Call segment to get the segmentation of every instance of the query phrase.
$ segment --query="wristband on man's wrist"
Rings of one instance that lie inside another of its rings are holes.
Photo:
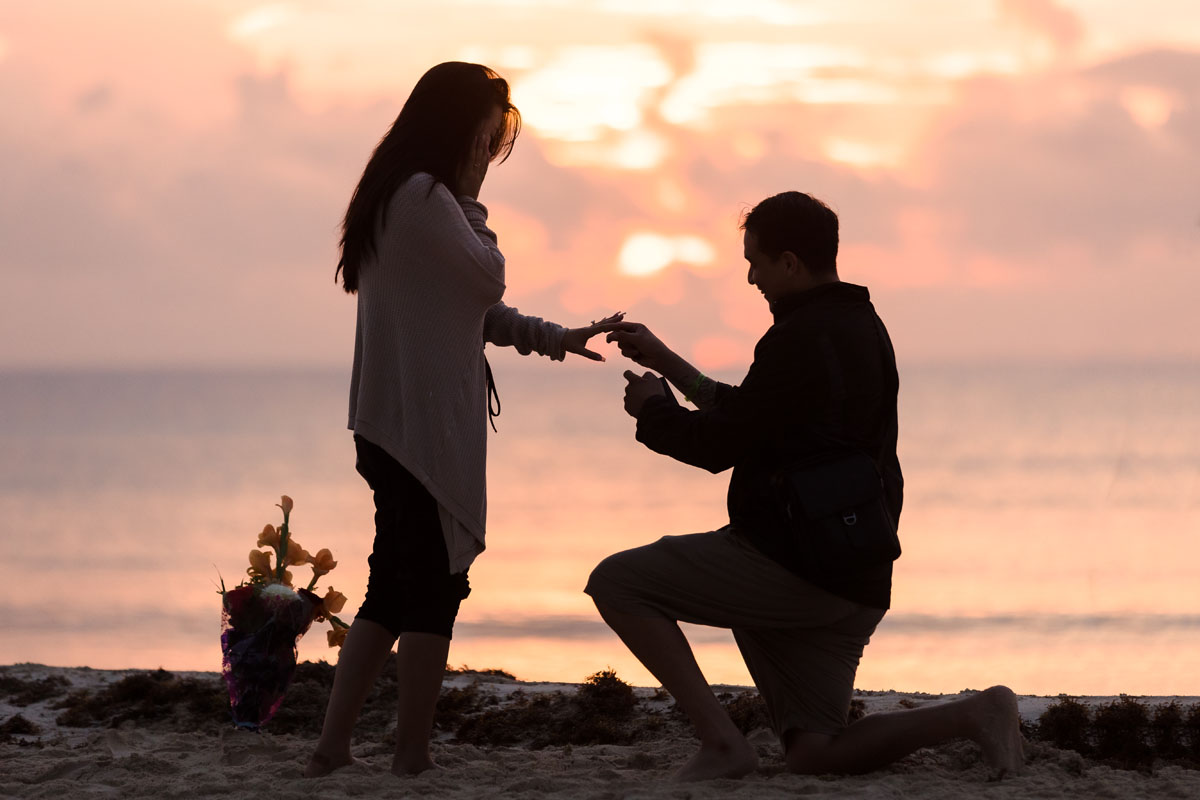
[[[694,399],[697,395],[703,383],[707,378],[703,374],[698,372],[695,380],[684,393],[684,397],[687,402],[695,403]]]

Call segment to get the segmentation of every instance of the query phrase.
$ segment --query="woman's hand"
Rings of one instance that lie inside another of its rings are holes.
[[[666,374],[669,370],[668,362],[675,354],[644,325],[640,323],[627,323],[623,322],[605,337],[608,342],[616,342],[622,355],[641,366]]]
[[[475,138],[468,156],[460,165],[456,179],[457,184],[455,190],[456,196],[466,196],[477,200],[492,157],[490,146],[490,137],[478,132]]]
[[[605,358],[601,355],[587,348],[588,341],[597,334],[616,330],[624,318],[624,312],[618,312],[599,321],[592,322],[589,326],[578,328],[568,329],[563,338],[563,345],[565,350],[592,360],[604,362]]]

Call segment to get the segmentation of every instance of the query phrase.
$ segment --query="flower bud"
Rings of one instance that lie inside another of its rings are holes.
[[[310,555],[308,561],[312,565],[316,578],[326,574],[336,567],[338,562],[334,560],[331,552],[328,548],[323,548],[314,555]]]
[[[289,539],[286,556],[286,563],[288,566],[295,565],[302,565],[308,563],[310,556],[295,540]]]
[[[246,571],[251,577],[260,576],[270,580],[272,573],[269,553],[261,550],[252,550],[249,554],[249,560],[250,566]]]
[[[325,615],[330,615],[339,613],[344,607],[347,601],[346,596],[330,587],[327,591],[325,596],[322,600],[323,607]]]
[[[263,529],[258,538],[257,546],[262,547],[269,546],[277,549],[280,544],[280,535],[278,530],[271,524],[267,524]]]
[[[345,640],[349,628],[340,626],[335,623],[332,628],[327,633],[327,638],[329,647],[341,647]]]

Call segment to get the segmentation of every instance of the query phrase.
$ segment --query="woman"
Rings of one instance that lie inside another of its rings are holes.
[[[523,315],[502,303],[505,263],[478,196],[490,162],[508,157],[520,128],[520,114],[510,101],[508,83],[482,65],[453,62],[432,67],[419,82],[369,161],[346,211],[338,269],[346,292],[357,293],[358,312],[349,419],[357,449],[357,468],[374,491],[376,532],[366,596],[341,650],[321,737],[304,774],[317,777],[352,762],[349,736],[362,705],[395,642],[397,649],[399,704],[393,773],[406,775],[432,768],[428,741],[459,602],[469,594],[467,569],[484,546],[486,421],[495,391],[483,353],[485,341],[562,360],[567,352],[604,360],[585,346],[591,336],[610,329],[620,316],[574,330]]]

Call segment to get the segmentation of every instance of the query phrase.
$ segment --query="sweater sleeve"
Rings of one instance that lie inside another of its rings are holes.
[[[487,227],[487,208],[469,197],[455,198],[448,188],[428,175],[420,174],[403,187],[410,197],[406,205],[397,204],[394,213],[408,216],[403,227],[414,239],[405,244],[405,252],[418,254],[439,266],[440,279],[454,286],[459,291],[498,301],[504,292],[505,260],[497,245],[497,236]]]
[[[484,341],[500,346],[511,346],[524,356],[536,352],[559,362],[565,358],[563,339],[566,328],[538,317],[522,315],[517,309],[500,302],[489,308],[484,319]]]

